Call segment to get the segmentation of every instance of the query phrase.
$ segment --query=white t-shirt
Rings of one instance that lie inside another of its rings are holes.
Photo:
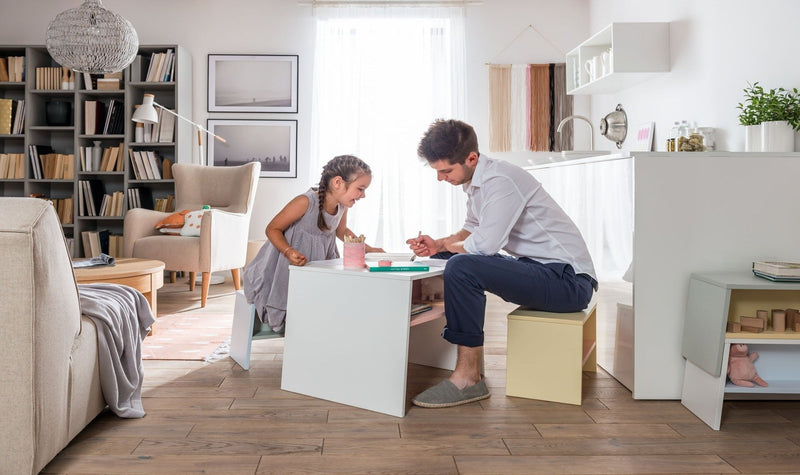
[[[464,241],[464,248],[469,254],[492,255],[502,250],[515,257],[527,257],[542,263],[569,263],[574,269],[576,274],[587,274],[597,280],[592,260],[584,240],[576,225],[530,173],[510,163],[480,155],[472,180],[462,187],[468,196],[467,207],[467,217],[463,228],[472,234]]]

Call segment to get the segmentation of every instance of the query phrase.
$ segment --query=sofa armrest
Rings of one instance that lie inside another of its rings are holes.
[[[135,208],[130,210],[125,214],[124,223],[123,252],[123,257],[132,257],[135,241],[143,237],[163,234],[155,229],[155,225],[160,221],[173,213],[162,212],[141,208]]]
[[[244,267],[246,260],[250,214],[233,213],[217,209],[212,209],[204,213],[201,223],[200,248],[200,268],[212,271],[234,269]]]

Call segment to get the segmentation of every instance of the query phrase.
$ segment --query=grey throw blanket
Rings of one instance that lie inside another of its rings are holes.
[[[82,314],[92,319],[97,328],[99,369],[101,386],[105,401],[114,413],[123,418],[142,418],[145,414],[142,404],[141,397],[143,378],[143,368],[141,356],[141,343],[155,319],[147,301],[141,292],[128,286],[103,283],[78,285]]]

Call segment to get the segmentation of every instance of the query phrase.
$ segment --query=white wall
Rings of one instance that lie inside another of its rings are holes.
[[[193,121],[204,124],[209,115],[207,108],[207,55],[213,53],[299,54],[299,114],[214,114],[214,118],[298,118],[298,179],[261,179],[251,225],[251,239],[262,239],[266,223],[293,196],[304,191],[312,182],[308,165],[310,145],[310,102],[313,72],[314,18],[310,7],[297,5],[297,0],[238,0],[234,2],[203,0],[104,0],[104,6],[126,17],[137,30],[141,44],[180,44],[193,56]],[[468,89],[467,120],[475,126],[481,143],[488,144],[488,89],[486,62],[544,62],[563,61],[563,55],[529,29],[503,53],[499,54],[529,23],[534,25],[565,53],[589,35],[589,0],[484,0],[483,5],[467,7],[466,17]],[[47,25],[61,11],[79,6],[82,0],[0,0],[0,44],[44,45]],[[585,114],[589,105],[589,98],[580,98],[575,112]],[[525,163],[524,157],[505,157]],[[578,144],[582,140],[588,145],[587,139],[578,135]],[[408,157],[411,162],[416,162],[416,157]]]
[[[800,14],[800,2],[781,0],[701,0],[648,1],[624,0],[594,0],[591,4],[591,34],[614,22],[670,21],[671,71],[666,74],[615,94],[596,95],[591,98],[592,122],[597,123],[620,102],[627,112],[630,125],[635,132],[637,124],[650,121],[656,121],[656,150],[663,151],[670,127],[674,121],[684,119],[697,121],[698,125],[717,128],[717,150],[744,151],[744,135],[738,124],[737,104],[743,100],[742,89],[756,80],[766,88],[787,88],[800,87],[800,51],[796,37],[796,24]],[[596,138],[599,149],[614,149],[613,143],[601,136]]]

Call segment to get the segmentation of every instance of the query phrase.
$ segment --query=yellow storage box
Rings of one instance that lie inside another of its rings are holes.
[[[530,310],[520,307],[508,314],[507,363],[506,395],[579,405],[582,401],[582,371],[596,371],[596,304],[592,301],[587,308],[580,312],[570,313],[553,313]]]

